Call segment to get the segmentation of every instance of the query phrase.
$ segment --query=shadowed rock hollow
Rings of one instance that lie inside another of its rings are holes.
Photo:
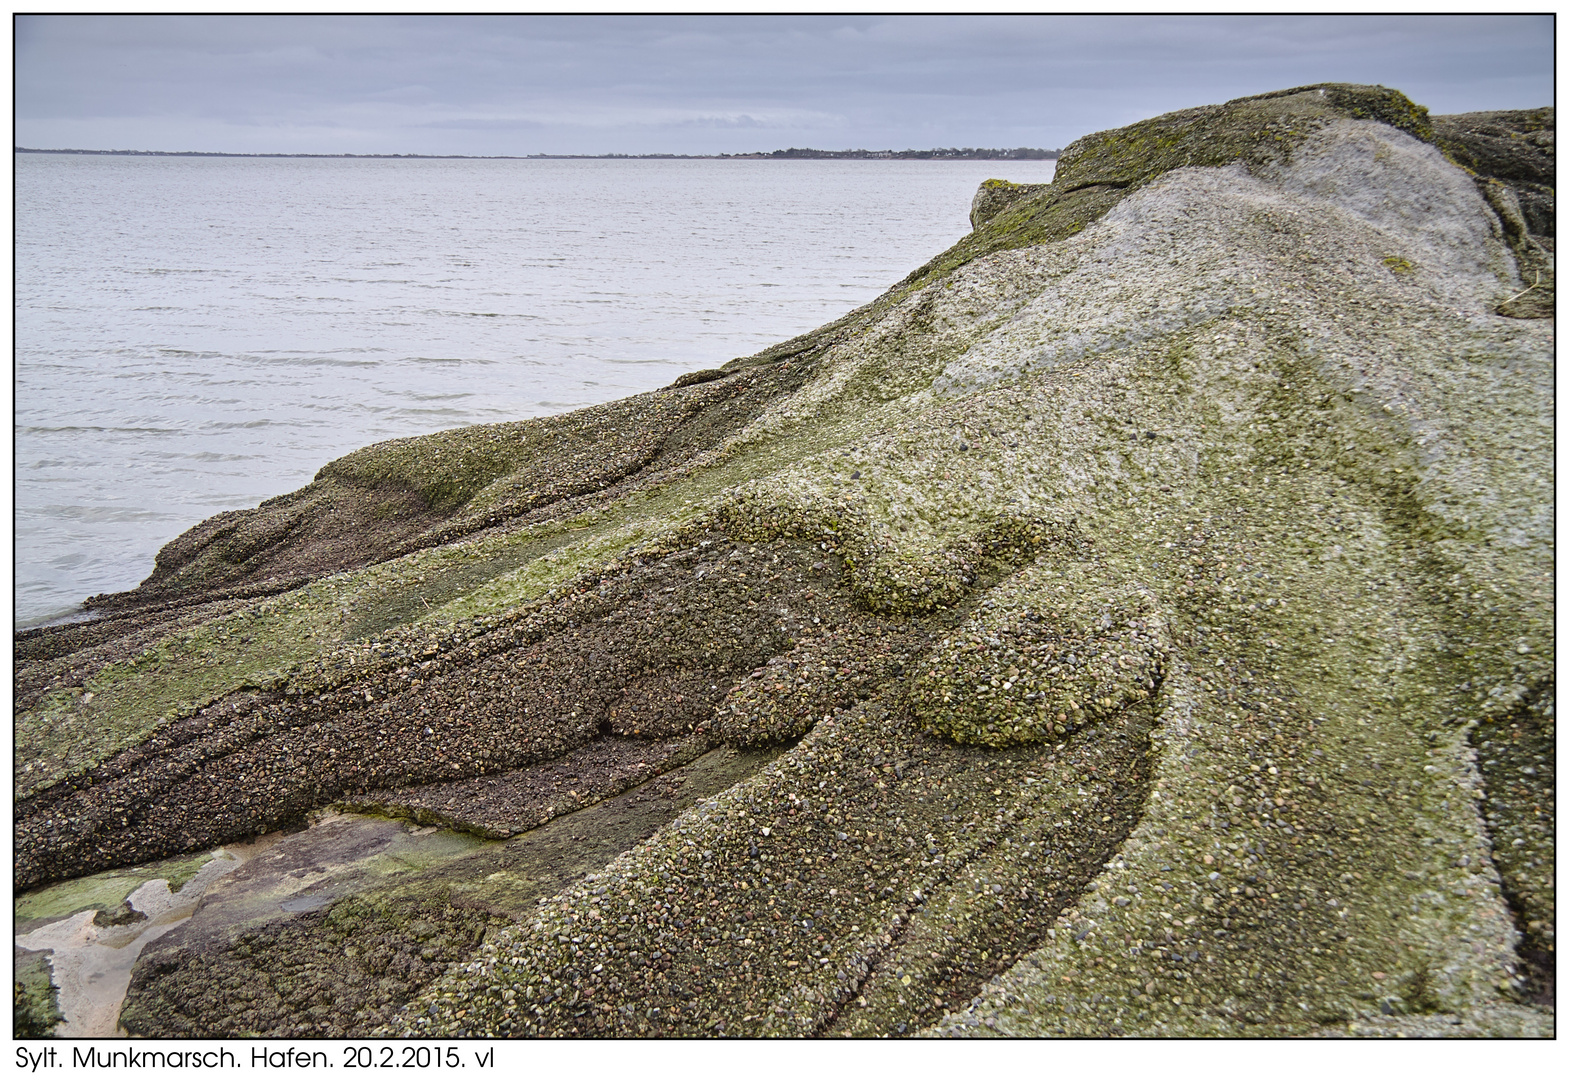
[[[18,636],[17,885],[24,890],[295,827],[331,808],[390,815],[487,837],[476,850],[345,875],[310,903],[220,932],[216,903],[149,946],[135,972],[122,1022],[140,1034],[658,1035],[1551,1034],[1554,967],[1552,109],[1433,119],[1394,90],[1326,84],[1172,114],[1073,143],[1048,186],[987,183],[972,208],[975,231],[874,302],[815,332],[653,393],[546,420],[470,428],[372,446],[330,464],[303,491],[207,522],[170,544],[140,589],[94,600],[103,620]]]

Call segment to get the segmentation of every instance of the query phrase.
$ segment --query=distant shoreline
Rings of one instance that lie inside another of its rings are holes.
[[[829,151],[801,148],[742,154],[691,155],[666,153],[646,154],[564,154],[496,155],[250,153],[183,151],[44,149],[15,146],[14,154],[55,154],[101,156],[146,156],[169,157],[344,159],[519,160],[894,160],[1056,160],[1062,151],[1055,149],[1019,148],[1011,150],[960,148],[942,148],[930,150],[880,151],[853,150]]]

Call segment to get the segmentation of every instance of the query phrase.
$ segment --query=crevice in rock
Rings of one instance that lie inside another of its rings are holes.
[[[554,819],[575,813],[688,764],[713,749],[715,744],[702,737],[649,740],[614,736],[607,721],[601,725],[601,736],[588,744],[552,760],[524,768],[481,775],[467,780],[372,792],[338,801],[334,806],[338,810],[404,818],[421,825],[435,825],[489,839],[506,839],[536,829]]]
[[[819,1034],[909,1036],[971,1000],[989,982],[1047,941],[1047,931],[1088,897],[1087,888],[1138,825],[1146,810],[1154,771],[1149,736],[1154,720],[1148,708],[1129,708],[1119,716],[1105,718],[1092,729],[1059,746],[1066,751],[1070,742],[1100,760],[1099,771],[1115,761],[1117,779],[1105,792],[1092,793],[1081,808],[1044,807],[1034,816],[1021,815],[971,849],[960,863],[946,866],[920,886],[921,900],[903,907],[900,934],[868,959],[866,974],[839,1001],[817,1030]],[[911,1000],[882,1026],[870,1029],[856,1023],[857,1000],[877,981],[892,986],[898,965],[912,965],[918,976],[905,992]],[[1016,864],[1016,853],[1042,840],[1052,844],[1053,857],[1031,874]],[[1061,779],[1083,767],[1064,758],[1040,763],[1033,770],[1037,779],[1056,772]],[[978,867],[984,880],[1011,873],[1007,885],[995,880],[980,901],[973,899],[974,882],[965,882],[966,875]],[[1054,823],[1060,812],[1076,819],[1070,835]]]
[[[1521,992],[1533,1005],[1555,1005],[1555,745],[1553,716],[1554,682],[1532,687],[1522,701],[1499,721],[1476,725],[1469,735],[1485,785],[1482,801],[1502,893],[1521,936],[1517,948],[1524,984]]]
[[[1122,190],[1132,186],[1132,181],[1106,180],[1098,180],[1093,182],[1083,183],[1064,188],[1057,194],[1065,196],[1079,192],[1101,190]]]
[[[468,961],[487,933],[523,919],[535,903],[617,858],[697,802],[752,775],[786,748],[754,753],[716,750],[602,801],[558,817],[536,829],[434,867],[409,871],[370,887],[346,885],[352,893],[316,909],[279,914],[268,922],[224,927],[220,909],[203,912],[150,946],[133,973],[121,1021],[132,1034],[153,1037],[364,1037],[451,966]],[[331,877],[310,887],[319,892],[334,889]],[[227,885],[230,892],[245,883],[238,878]]]

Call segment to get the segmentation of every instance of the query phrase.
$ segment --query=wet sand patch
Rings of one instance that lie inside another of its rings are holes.
[[[241,860],[226,852],[219,852],[177,890],[171,892],[167,878],[152,878],[135,887],[112,914],[99,907],[87,907],[60,920],[46,921],[14,939],[22,949],[46,953],[61,1019],[53,1035],[71,1038],[103,1038],[125,1033],[118,1028],[118,1014],[135,964],[143,949],[187,920],[210,885],[239,866]]]

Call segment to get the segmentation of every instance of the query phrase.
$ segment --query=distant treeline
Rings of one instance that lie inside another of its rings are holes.
[[[688,155],[662,153],[646,154],[557,155],[553,154],[482,156],[478,155],[381,154],[237,153],[188,151],[98,150],[74,149],[40,149],[15,146],[14,153],[122,156],[209,157],[220,158],[425,159],[495,160],[563,159],[618,160],[673,159],[685,160],[730,159],[985,160],[1045,160],[1058,158],[1061,151],[1052,149],[1022,148],[1013,149],[941,148],[929,150],[880,151],[855,150],[829,151],[801,148],[742,154]]]
[[[1059,158],[1061,151],[1054,149],[1024,148],[1008,149],[966,148],[939,148],[930,150],[878,151],[856,150],[828,151],[805,148],[791,148],[764,154],[740,155],[718,155],[722,157],[753,157],[817,159],[873,159],[952,160],[1043,160]]]

